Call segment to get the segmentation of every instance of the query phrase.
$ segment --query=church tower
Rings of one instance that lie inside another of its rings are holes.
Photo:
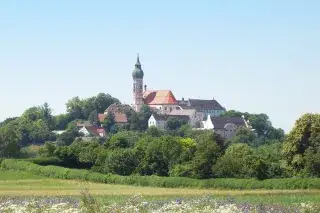
[[[133,81],[133,107],[137,112],[141,110],[140,109],[144,102],[143,101],[143,81],[144,73],[142,69],[141,68],[141,64],[139,58],[139,52],[137,55],[137,60],[135,66],[135,67],[132,73]]]

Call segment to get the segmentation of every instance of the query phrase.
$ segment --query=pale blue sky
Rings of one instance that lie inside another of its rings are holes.
[[[0,2],[0,80],[1,102],[0,121],[7,117],[20,115],[26,108],[48,102],[56,113],[65,112],[65,102],[74,96],[89,97],[102,92],[108,93],[127,103],[132,103],[132,79],[131,74],[136,58],[136,52],[140,53],[146,84],[152,89],[171,89],[177,98],[185,97],[210,99],[214,97],[227,108],[256,113],[262,112],[268,114],[274,126],[289,130],[297,118],[304,112],[320,112],[319,84],[320,74],[320,1],[313,0],[206,0],[190,1],[176,0],[151,1],[145,0],[90,1],[78,0],[57,0],[53,1],[35,0],[12,0]]]

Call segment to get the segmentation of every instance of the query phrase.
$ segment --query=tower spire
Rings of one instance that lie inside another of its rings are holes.
[[[139,68],[141,68],[141,65],[139,57],[139,53],[137,53],[137,60],[135,66]]]

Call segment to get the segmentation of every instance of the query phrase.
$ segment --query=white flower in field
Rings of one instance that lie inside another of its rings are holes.
[[[303,212],[309,212],[313,210],[314,209],[314,205],[310,202],[305,202],[307,203],[301,203],[300,206],[300,210]]]

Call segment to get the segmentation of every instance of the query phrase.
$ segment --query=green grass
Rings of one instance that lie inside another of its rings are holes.
[[[177,198],[189,199],[204,196],[212,196],[218,199],[233,199],[237,202],[260,203],[275,203],[288,204],[305,202],[310,201],[317,203],[320,203],[320,190],[227,190],[183,188],[167,188],[145,187],[125,185],[115,185],[73,180],[50,179],[32,175],[26,172],[0,171],[0,197],[13,196],[20,196],[27,197],[34,196],[38,197],[43,196],[66,196],[79,197],[82,190],[86,189],[99,200],[106,202],[123,202],[135,195],[140,195],[144,196],[145,200],[165,200]]]
[[[0,181],[17,180],[26,180],[33,179],[31,180],[38,179],[44,179],[44,177],[39,177],[41,176],[34,175],[30,173],[21,171],[22,172],[10,171],[4,171],[0,170]]]

